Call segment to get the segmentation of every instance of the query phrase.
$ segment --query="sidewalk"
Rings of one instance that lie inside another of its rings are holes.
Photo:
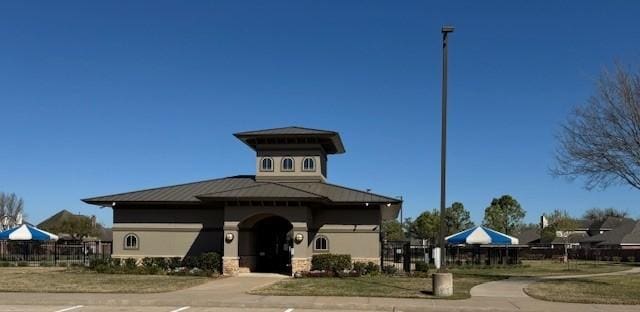
[[[640,273],[640,267],[636,267],[629,270],[615,272],[579,275],[550,276],[534,277],[515,277],[486,283],[473,287],[470,292],[472,298],[481,297],[514,298],[529,298],[523,290],[525,288],[530,284],[538,281],[545,280],[567,279],[585,277],[607,276],[614,275],[623,275]],[[544,302],[537,300],[535,301]]]
[[[273,283],[285,277],[276,277],[249,276],[245,277],[222,278],[193,288],[168,293],[150,294],[73,294],[39,293],[0,293],[0,303],[5,305],[38,304],[64,305],[131,306],[175,306],[253,308],[311,309],[328,310],[337,309],[348,310],[391,311],[395,308],[399,311],[518,311],[522,312],[547,311],[572,312],[609,311],[640,311],[640,306],[624,305],[599,305],[547,302],[534,299],[525,295],[503,296],[495,296],[496,292],[507,289],[522,291],[526,279],[509,279],[500,284],[493,282],[477,286],[487,288],[495,288],[494,295],[487,293],[464,300],[395,299],[390,298],[340,297],[268,296],[248,295],[246,291]],[[630,270],[616,274],[626,274],[634,272]]]

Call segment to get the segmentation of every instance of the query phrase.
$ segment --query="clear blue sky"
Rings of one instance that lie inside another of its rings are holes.
[[[601,70],[616,60],[637,65],[640,54],[640,3],[633,1],[460,1],[452,2],[402,1],[242,1],[190,2],[142,1],[17,1],[0,3],[0,191],[17,193],[25,199],[29,221],[36,223],[62,209],[98,216],[100,221],[111,225],[111,211],[80,202],[86,197],[254,172],[253,152],[230,134],[238,131],[296,125],[340,131],[348,153],[330,158],[329,179],[335,183],[405,198],[405,213],[408,217],[439,206],[441,24],[450,23],[457,27],[451,37],[450,74],[449,201],[463,201],[477,223],[491,199],[506,193],[515,196],[527,211],[526,221],[535,222],[541,213],[560,207],[577,216],[590,207],[618,207],[638,216],[639,191],[623,186],[588,192],[580,184],[552,178],[547,171],[553,164],[554,134],[572,106],[584,102],[592,92],[594,79]]]

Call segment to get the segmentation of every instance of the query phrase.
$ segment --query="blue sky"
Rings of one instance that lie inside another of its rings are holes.
[[[638,216],[639,191],[621,185],[602,191],[584,191],[581,183],[552,178],[547,171],[553,165],[554,135],[572,106],[583,103],[592,92],[595,76],[616,60],[635,65],[640,55],[640,3],[629,1],[457,1],[453,2],[401,1],[218,1],[212,2],[153,1],[91,2],[83,1],[17,1],[0,3],[0,134],[0,191],[17,193],[25,199],[29,221],[36,223],[62,209],[98,216],[103,223],[111,224],[111,211],[83,204],[81,198],[232,175],[254,173],[253,152],[230,135],[238,131],[295,125],[340,131],[348,153],[330,158],[329,181],[392,196],[404,195],[406,217],[439,206],[441,24],[455,24],[450,47],[449,171],[448,202],[461,200],[479,222],[491,198],[511,193],[527,211],[526,221],[535,222],[540,214],[560,207],[577,216],[590,207],[618,207]]]

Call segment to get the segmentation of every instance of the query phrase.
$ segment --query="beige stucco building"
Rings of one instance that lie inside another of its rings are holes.
[[[113,256],[124,258],[163,257],[182,257],[186,255],[214,251],[223,255],[223,273],[229,275],[250,271],[291,273],[309,270],[311,257],[320,253],[351,254],[353,261],[380,261],[380,228],[383,220],[397,217],[402,202],[397,199],[332,184],[327,181],[328,156],[345,152],[340,136],[337,132],[294,127],[235,133],[236,137],[256,152],[256,174],[237,176],[84,199],[85,203],[113,207]]]

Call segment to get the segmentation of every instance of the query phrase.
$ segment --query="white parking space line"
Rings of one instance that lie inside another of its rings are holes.
[[[292,308],[290,308],[284,311],[285,312],[291,312],[295,310]]]
[[[178,312],[186,310],[190,308],[190,306],[185,306],[171,311],[169,312]]]
[[[82,305],[76,305],[78,306],[73,306],[71,307],[58,310],[54,311],[55,312],[64,312],[73,310],[82,308],[84,306]]]

